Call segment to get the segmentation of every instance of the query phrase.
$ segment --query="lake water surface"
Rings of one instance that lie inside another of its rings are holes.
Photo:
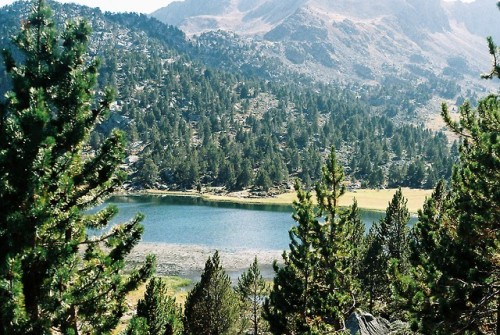
[[[143,242],[150,242],[199,245],[222,249],[245,249],[278,250],[288,249],[289,239],[288,231],[295,223],[292,217],[292,206],[240,204],[208,201],[200,198],[192,197],[166,196],[126,196],[124,197],[113,197],[106,202],[119,206],[119,213],[113,222],[122,222],[131,218],[138,212],[145,214]],[[367,226],[371,226],[372,222],[380,219],[385,214],[377,211],[361,211],[362,218]]]

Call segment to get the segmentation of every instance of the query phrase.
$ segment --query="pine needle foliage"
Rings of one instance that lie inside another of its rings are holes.
[[[214,255],[208,258],[200,280],[189,293],[184,308],[184,326],[186,334],[193,335],[231,335],[236,334],[238,314],[238,298],[231,285],[230,279],[221,266],[219,254],[216,250]]]
[[[407,201],[400,187],[395,193],[388,206],[384,217],[378,222],[374,223],[365,241],[365,252],[363,256],[363,270],[360,275],[362,281],[368,289],[369,310],[372,311],[378,305],[377,310],[387,315],[393,315],[399,313],[400,308],[392,292],[394,285],[398,285],[398,278],[407,273],[409,266],[408,261],[410,230],[409,224],[410,216],[407,206]]]
[[[414,230],[411,255],[412,271],[400,288],[401,295],[405,298],[413,323],[413,328],[418,329],[427,334],[500,334],[500,158],[500,100],[498,94],[491,94],[480,101],[476,109],[467,102],[461,107],[459,119],[455,121],[451,117],[446,104],[442,108],[442,116],[447,125],[461,139],[459,163],[455,166],[449,192],[440,183],[419,214],[419,221]],[[490,53],[493,59],[493,69],[485,78],[500,78],[498,63],[498,47],[488,38]]]
[[[0,332],[11,334],[46,334],[57,332],[68,334],[106,334],[112,331],[126,310],[125,295],[151,274],[155,259],[149,258],[143,266],[126,276],[124,272],[124,258],[139,241],[143,231],[140,214],[127,223],[116,226],[101,236],[89,236],[88,229],[103,229],[118,210],[114,207],[107,207],[93,214],[85,212],[100,203],[124,180],[125,175],[118,168],[124,157],[124,135],[115,130],[94,155],[85,154],[86,143],[94,126],[107,115],[113,96],[113,90],[99,93],[99,98],[94,103],[98,62],[86,54],[91,27],[84,21],[67,21],[62,33],[58,32],[51,18],[51,12],[44,0],[32,1],[32,11],[14,42],[23,56],[20,62],[7,51],[3,51],[6,68],[12,80],[12,90],[7,93],[5,102],[0,105]]]
[[[141,335],[181,335],[183,332],[182,313],[181,309],[176,303],[174,298],[170,297],[166,283],[161,278],[155,277],[150,280],[147,285],[145,294],[143,299],[139,300],[137,308],[137,313],[134,317],[134,321],[130,323],[129,328],[125,334],[130,335],[134,334]]]
[[[290,231],[290,251],[283,253],[284,266],[280,267],[275,262],[274,269],[276,273],[271,293],[264,306],[264,316],[269,322],[272,334],[319,334],[345,331],[345,319],[353,312],[357,305],[356,297],[360,286],[354,278],[353,261],[356,255],[354,241],[358,241],[359,216],[355,207],[349,211],[341,211],[338,205],[339,198],[345,191],[343,184],[343,170],[337,161],[333,148],[323,169],[323,178],[316,188],[318,207],[313,205],[311,193],[302,189],[300,182],[296,181],[297,200],[294,204],[294,220],[298,223]]]
[[[262,307],[264,299],[267,295],[267,286],[260,271],[257,258],[256,256],[248,270],[243,273],[238,279],[238,283],[236,290],[241,302],[241,316],[240,318],[245,329],[246,328],[251,329],[251,334],[256,335],[264,333],[266,326],[264,321],[261,316],[262,312]]]

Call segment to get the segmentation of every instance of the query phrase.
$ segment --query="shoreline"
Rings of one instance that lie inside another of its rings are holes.
[[[283,250],[236,249],[229,248],[219,249],[212,247],[200,245],[193,245],[147,242],[140,242],[126,258],[126,262],[131,268],[141,263],[145,260],[146,256],[152,254],[156,256],[157,267],[156,274],[163,276],[176,276],[189,279],[197,282],[204,268],[208,257],[213,255],[218,249],[221,260],[221,264],[233,281],[250,266],[256,256],[264,278],[269,279],[275,276],[271,266],[275,260],[281,263]]]
[[[131,192],[116,192],[113,196],[139,196],[143,195],[162,196],[195,197],[208,201],[255,205],[264,205],[291,206],[296,199],[296,192],[290,192],[264,197],[249,196],[247,191],[237,192],[222,194],[206,193],[199,193],[193,190],[185,191],[169,191],[150,189]],[[358,203],[358,207],[363,210],[380,211],[385,212],[388,205],[397,189],[360,189],[356,190],[348,191],[340,198],[340,207],[349,207],[355,198]],[[415,214],[423,206],[425,199],[431,196],[433,190],[402,188],[403,195],[408,201],[407,206],[410,213]]]
[[[192,244],[181,244],[154,242],[140,242],[127,257],[126,262],[130,268],[143,262],[148,254],[155,254],[157,261],[156,274],[163,276],[176,276],[189,279],[197,283],[204,268],[207,259],[218,249],[221,263],[233,282],[249,267],[253,260],[257,257],[264,279],[271,279],[275,276],[272,265],[275,260],[282,264],[282,250],[274,250],[227,248],[217,248],[208,246]],[[290,206],[296,198],[295,192],[284,193],[273,197],[245,197],[228,194],[220,195],[188,191],[184,192],[176,191],[147,190],[139,192],[116,193],[115,196],[142,196],[146,195],[159,196],[195,197],[208,201],[244,204],[275,206]],[[357,199],[359,208],[364,210],[379,211],[384,211],[397,189],[387,190],[359,190],[347,192],[341,199],[340,206],[347,206],[351,204],[354,197]],[[413,216],[421,206],[425,199],[432,194],[432,190],[419,190],[403,189],[403,194],[408,200],[408,207]]]

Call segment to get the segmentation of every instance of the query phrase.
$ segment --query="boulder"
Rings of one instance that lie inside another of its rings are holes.
[[[351,335],[399,335],[416,334],[411,332],[407,323],[397,320],[391,323],[388,320],[381,317],[375,317],[371,314],[359,311],[350,315],[350,316],[346,321],[346,327],[349,331]]]
[[[379,317],[375,317],[368,313],[360,312],[356,312],[351,314],[349,318],[346,321],[346,326],[352,335],[386,335],[390,333],[391,329],[391,323],[387,320],[383,318]]]

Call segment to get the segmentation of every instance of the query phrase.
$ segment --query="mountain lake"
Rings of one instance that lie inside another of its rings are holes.
[[[118,215],[113,219],[112,224],[128,220],[138,213],[144,214],[145,218],[143,222],[145,229],[142,242],[193,245],[206,246],[212,248],[231,249],[283,250],[288,248],[289,240],[288,232],[295,222],[292,218],[293,206],[281,205],[262,205],[209,201],[198,197],[180,196],[114,196],[105,203],[116,205],[119,209]],[[361,210],[361,217],[368,230],[374,221],[378,221],[385,214],[377,211]]]

